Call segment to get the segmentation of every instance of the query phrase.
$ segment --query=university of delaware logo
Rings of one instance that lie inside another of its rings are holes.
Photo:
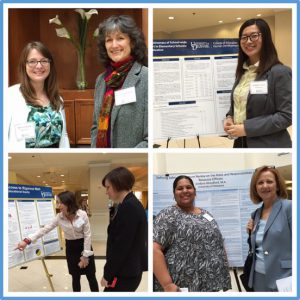
[[[208,48],[210,47],[209,42],[205,41],[191,41],[191,47],[193,51],[197,50],[198,49]]]

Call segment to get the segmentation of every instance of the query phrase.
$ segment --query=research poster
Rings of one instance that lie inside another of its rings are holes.
[[[154,100],[154,139],[183,138],[192,138],[197,136],[210,135],[221,135],[225,134],[223,128],[223,120],[230,107],[230,99],[231,91],[235,78],[235,72],[237,63],[238,39],[210,39],[198,40],[154,40],[153,44]]]
[[[250,183],[253,170],[245,170],[241,171],[201,173],[195,173],[185,174],[191,177],[195,185],[197,193],[196,198],[195,205],[210,212],[216,220],[223,236],[230,266],[233,267],[242,267],[248,252],[247,235],[245,228],[248,220],[252,212],[257,208],[250,199],[249,192]],[[179,175],[173,174],[166,175],[155,175],[153,185],[153,211],[154,217],[164,208],[175,204],[173,193],[173,181]]]
[[[9,260],[8,265],[11,267],[52,254],[61,250],[59,237],[57,228],[53,230],[42,238],[32,243],[22,252],[18,250],[15,250],[17,243],[29,235],[37,231],[48,223],[52,219],[55,217],[52,193],[52,189],[48,187],[10,184],[9,189],[8,218],[9,225],[8,228],[8,252]]]

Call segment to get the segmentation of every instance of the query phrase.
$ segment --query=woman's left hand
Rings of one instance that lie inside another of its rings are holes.
[[[79,261],[78,265],[82,270],[82,268],[86,268],[88,266],[89,262],[89,258],[87,257],[81,256],[80,259],[80,263]]]
[[[101,282],[102,283],[100,283],[102,287],[108,287],[108,281],[103,278],[105,277],[102,277]]]
[[[228,134],[233,137],[241,137],[246,136],[245,127],[244,129],[244,124],[235,124],[237,125],[233,124],[235,125],[231,125],[227,131]]]

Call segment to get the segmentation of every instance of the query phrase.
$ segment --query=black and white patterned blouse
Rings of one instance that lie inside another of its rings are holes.
[[[200,214],[187,213],[175,205],[164,209],[158,214],[154,220],[153,231],[153,240],[163,247],[166,261],[168,269],[174,283],[181,288],[188,288],[188,292],[197,292],[195,291],[210,292],[231,289],[231,284],[228,263],[223,243],[223,238],[216,222],[208,212],[202,209]],[[154,283],[154,291],[163,291],[161,286],[155,278]]]

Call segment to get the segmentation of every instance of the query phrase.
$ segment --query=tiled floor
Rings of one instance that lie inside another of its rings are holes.
[[[51,292],[51,288],[49,283],[41,261],[39,259],[14,268],[8,270],[8,292]],[[56,292],[72,292],[72,283],[71,276],[68,272],[67,263],[65,259],[46,259],[45,261],[49,274],[52,274],[51,280]],[[105,256],[106,246],[105,242],[97,242],[93,241],[93,247],[95,256]],[[96,276],[99,284],[103,274],[103,268],[105,263],[105,259],[96,259]],[[148,291],[148,272],[144,272],[143,275],[142,281],[137,291],[142,292]],[[82,292],[90,292],[88,282],[85,276],[82,276],[81,280]],[[63,250],[52,255],[52,258],[56,256],[65,256],[64,249]],[[21,269],[22,266],[28,267],[26,269]],[[99,290],[104,290],[101,286]]]

